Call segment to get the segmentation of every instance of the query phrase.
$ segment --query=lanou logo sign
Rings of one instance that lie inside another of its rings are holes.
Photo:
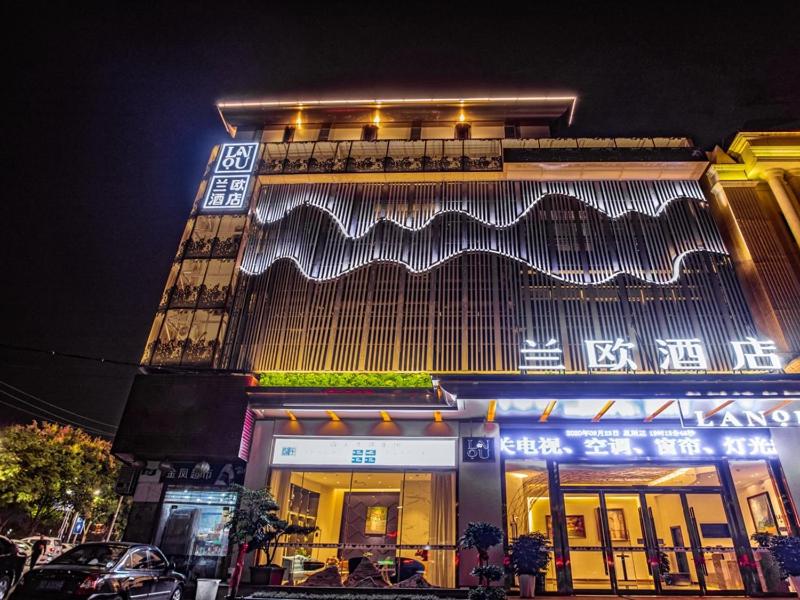
[[[213,174],[208,183],[206,193],[201,207],[204,212],[227,211],[240,211],[246,208],[246,199],[252,171],[255,165],[259,147],[259,143],[247,143],[243,144],[222,144]]]

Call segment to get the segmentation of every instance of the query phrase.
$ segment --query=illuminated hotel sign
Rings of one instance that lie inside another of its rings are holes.
[[[259,143],[247,143],[243,144],[222,144],[213,174],[209,181],[204,199],[201,207],[204,212],[223,211],[239,211],[246,208],[245,202],[252,172],[256,163]]]
[[[609,428],[569,429],[521,432],[500,436],[501,454],[507,458],[524,458],[531,457],[563,459],[574,458],[607,460],[614,459],[649,458],[681,460],[685,459],[719,457],[741,458],[746,457],[769,457],[777,454],[768,430],[755,430],[742,434],[730,434],[726,432],[701,432],[691,429]]]
[[[660,368],[666,371],[702,371],[709,370],[707,356],[701,340],[693,338],[655,339]],[[584,340],[588,369],[596,371],[635,371],[639,369],[633,357],[634,343],[618,338],[613,339]],[[730,342],[734,363],[733,370],[762,371],[770,371],[781,370],[782,366],[775,343],[770,340],[760,340],[748,336],[745,340]],[[526,340],[520,351],[521,358],[520,371],[564,371],[565,367],[562,360],[563,353],[556,340],[551,338],[546,344],[540,346],[536,341]]]
[[[329,438],[309,437],[276,437],[272,455],[272,464],[278,466],[330,466],[354,468],[394,467],[456,467],[456,438]]]
[[[787,410],[780,408],[774,408],[766,410],[743,410],[733,407],[711,414],[706,411],[692,409],[692,401],[680,401],[679,404],[682,423],[684,427],[702,429],[746,429],[770,427],[800,427],[800,410]]]

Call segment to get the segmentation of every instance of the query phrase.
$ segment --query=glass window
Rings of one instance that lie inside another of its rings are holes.
[[[279,503],[281,514],[289,523],[318,528],[312,534],[289,536],[283,540],[274,561],[287,567],[286,578],[293,583],[298,583],[306,578],[305,563],[309,561],[337,565],[344,579],[364,556],[373,561],[388,582],[402,581],[418,573],[422,574],[431,584],[442,587],[455,587],[455,480],[452,472],[303,472],[275,469],[272,475],[270,486]]]
[[[186,257],[204,257],[209,255],[211,251],[214,238],[215,238],[220,221],[220,217],[216,216],[198,216],[191,237],[186,243]]]
[[[204,282],[199,295],[199,306],[204,307],[220,306],[225,304],[230,286],[231,278],[234,266],[234,261],[229,259],[208,260],[208,267],[205,276]]]
[[[113,544],[92,544],[88,545],[82,545],[68,551],[51,561],[54,564],[89,565],[97,565],[112,566],[117,563],[126,550],[128,546]]]
[[[148,568],[147,553],[143,548],[139,550],[135,550],[131,552],[127,559],[125,565],[127,569],[144,569]]]
[[[167,568],[167,562],[165,558],[159,553],[152,550],[148,550],[148,560],[149,568],[154,569],[161,570]]]
[[[547,467],[545,461],[529,460],[510,461],[505,462],[505,492],[506,502],[507,536],[512,541],[519,536],[534,532],[541,532],[549,537],[551,544],[553,539]],[[557,583],[552,553],[545,580],[545,590],[557,590]]]
[[[560,464],[559,468],[560,482],[562,486],[643,486],[650,487],[673,486],[681,487],[690,486],[719,486],[720,482],[715,465],[682,466],[625,464],[621,465],[604,465]]]
[[[200,286],[203,281],[209,261],[205,260],[185,260],[182,264],[181,269],[171,299],[171,306],[176,307],[191,307],[196,304],[200,290]]]
[[[751,461],[731,461],[729,464],[746,531],[754,551],[754,557],[758,564],[759,581],[763,592],[772,593],[786,593],[786,587],[777,564],[769,551],[760,547],[757,541],[751,537],[757,534],[790,535],[787,517],[766,461],[761,460]]]
[[[766,461],[761,460],[751,461],[730,461],[730,468],[748,536],[758,533],[789,535],[788,520],[784,512],[782,504]]]
[[[237,494],[229,491],[196,488],[170,487],[166,491],[155,539],[159,548],[169,560],[174,561],[176,570],[193,579],[197,577],[206,578],[221,578],[223,574],[223,563],[228,551],[228,530],[226,526],[230,513],[234,509],[237,499]]]
[[[180,361],[191,321],[193,311],[189,310],[167,310],[164,326],[161,328],[157,344],[155,345],[152,361],[155,364],[168,363],[175,363]]]
[[[216,236],[213,252],[213,256],[233,257],[237,254],[244,227],[245,219],[245,215],[229,215],[221,217],[219,230]]]

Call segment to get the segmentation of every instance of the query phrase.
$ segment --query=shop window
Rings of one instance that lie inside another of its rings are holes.
[[[681,466],[630,465],[600,465],[560,464],[559,469],[561,486],[646,486],[650,487],[689,486],[719,486],[720,482],[715,465]]]
[[[285,580],[295,584],[301,582],[315,569],[324,564],[337,564],[343,579],[364,556],[376,564],[388,582],[397,582],[421,572],[431,584],[442,587],[455,587],[455,497],[454,474],[447,472],[306,472],[277,469],[273,472],[270,486],[278,501],[282,517],[291,523],[318,528],[313,534],[284,539],[274,561],[286,567]]]
[[[225,490],[191,489],[169,487],[166,491],[155,539],[157,544],[168,560],[175,562],[176,569],[192,580],[196,578],[224,578],[223,563],[228,551],[228,531],[226,524],[237,500],[236,493]]]
[[[759,544],[752,536],[759,534],[782,535],[791,535],[788,523],[788,519],[767,463],[762,459],[752,461],[730,461],[730,468],[747,535],[754,549],[754,556],[758,564],[759,581],[763,592],[774,593],[787,593],[786,586],[777,566],[769,551],[759,548]]]
[[[752,461],[731,461],[730,467],[734,482],[736,493],[744,519],[746,531],[749,537],[757,533],[765,533],[775,535],[791,535],[781,501],[766,461],[762,460]]]
[[[505,468],[506,526],[508,539],[512,541],[521,535],[537,532],[544,533],[553,543],[553,529],[549,493],[548,474],[545,461],[527,460],[506,461]],[[549,591],[557,590],[557,584],[554,561],[551,557],[545,579],[545,589]]]

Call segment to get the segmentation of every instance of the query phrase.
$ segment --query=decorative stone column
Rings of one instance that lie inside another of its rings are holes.
[[[768,169],[763,172],[763,176],[767,182],[774,196],[796,242],[800,248],[800,215],[795,203],[790,194],[784,182],[784,173],[782,169]]]

